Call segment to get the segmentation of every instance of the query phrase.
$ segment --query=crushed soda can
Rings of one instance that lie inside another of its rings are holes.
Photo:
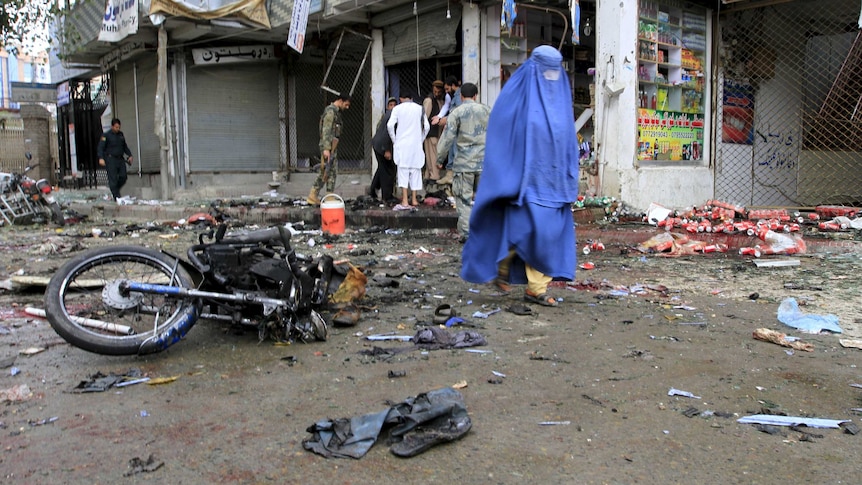
[[[739,250],[739,254],[742,255],[753,256],[757,258],[761,257],[761,252],[759,248],[757,247],[741,247]]]
[[[706,245],[700,248],[701,252],[705,253],[720,252],[725,252],[728,250],[728,246],[725,244],[718,243],[720,244],[712,244]]]
[[[847,224],[840,224],[832,222],[820,222],[818,225],[819,229],[824,230],[839,231],[847,228]]]
[[[733,211],[740,214],[740,215],[745,214],[745,208],[741,206],[724,201],[716,200],[708,200],[706,204],[709,206],[718,207],[729,210]]]
[[[599,241],[591,241],[583,247],[582,251],[584,255],[588,255],[593,251],[602,251],[605,249],[605,245]]]

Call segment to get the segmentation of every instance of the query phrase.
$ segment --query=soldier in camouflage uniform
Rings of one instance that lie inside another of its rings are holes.
[[[456,209],[459,215],[457,226],[463,243],[469,235],[469,223],[474,192],[477,187],[483,166],[487,125],[490,113],[490,107],[476,101],[478,93],[478,87],[472,83],[464,83],[460,89],[462,104],[448,114],[445,130],[438,143],[437,160],[438,166],[446,163],[450,148],[454,143],[455,155],[451,169],[454,173],[452,191],[456,201]]]
[[[319,147],[321,151],[321,161],[320,172],[313,185],[306,201],[312,205],[320,205],[320,200],[318,196],[320,190],[325,186],[327,193],[331,193],[334,191],[337,173],[337,148],[342,129],[342,120],[341,111],[349,109],[351,99],[349,95],[343,93],[338,95],[337,99],[326,107],[320,119],[320,138]]]

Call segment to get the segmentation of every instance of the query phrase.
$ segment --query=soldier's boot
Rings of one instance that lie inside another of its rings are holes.
[[[445,175],[439,179],[436,183],[438,186],[445,185],[452,185],[454,176],[454,174],[453,170],[449,169],[447,169]]]
[[[320,201],[317,195],[317,191],[318,192],[316,188],[312,187],[308,196],[305,201],[310,205],[320,205]]]

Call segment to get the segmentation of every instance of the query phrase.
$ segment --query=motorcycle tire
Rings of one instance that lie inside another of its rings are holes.
[[[59,226],[65,226],[65,217],[62,209],[59,203],[55,202],[50,204],[50,208],[53,222]]]
[[[158,352],[183,338],[196,321],[201,311],[201,300],[178,296],[124,291],[121,286],[123,280],[187,288],[195,288],[191,276],[175,258],[157,251],[137,246],[119,246],[91,250],[76,257],[64,264],[49,281],[44,298],[47,319],[56,332],[72,345],[91,352],[107,355],[131,355]]]

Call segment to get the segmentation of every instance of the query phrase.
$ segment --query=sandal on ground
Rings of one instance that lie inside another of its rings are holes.
[[[531,308],[525,305],[518,304],[514,304],[506,308],[506,310],[516,315],[523,316],[527,316],[534,314]]]
[[[361,314],[360,310],[354,305],[350,304],[338,311],[333,318],[333,324],[340,326],[355,326],[359,321]]]
[[[511,284],[502,278],[499,277],[494,280],[494,283],[493,283],[498,290],[505,294],[511,293],[512,288]]]
[[[526,290],[524,296],[524,300],[528,302],[538,304],[544,306],[550,307],[554,307],[558,306],[558,302],[554,298],[550,296],[546,293],[535,295]]]
[[[448,304],[441,304],[435,309],[434,314],[433,323],[436,325],[443,325],[447,323],[450,318],[458,316],[457,311]]]

